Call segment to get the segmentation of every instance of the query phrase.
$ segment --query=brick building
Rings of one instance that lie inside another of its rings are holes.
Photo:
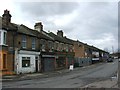
[[[50,36],[54,38],[54,48],[55,52],[54,50],[56,57],[56,69],[67,68],[71,65],[69,64],[73,64],[74,62],[74,55],[73,48],[73,44],[70,39],[67,38],[63,36],[63,31],[62,30],[58,30],[57,33],[57,35],[51,32],[47,34],[51,35]]]
[[[52,71],[60,69],[68,68],[70,65],[75,63],[79,61],[80,65],[87,65],[91,64],[93,56],[92,54],[96,52],[99,53],[99,56],[102,56],[103,51],[95,47],[90,46],[79,41],[75,41],[70,39],[66,37],[64,37],[63,32],[62,30],[58,30],[57,33],[58,34],[55,34],[51,32],[48,33],[43,30],[43,27],[42,22],[35,23],[34,28],[35,29],[31,29],[23,24],[19,25],[11,22],[11,16],[9,11],[8,10],[4,10],[4,14],[0,18],[0,60],[0,70],[3,75],[10,74],[30,73],[37,72],[45,72]]]

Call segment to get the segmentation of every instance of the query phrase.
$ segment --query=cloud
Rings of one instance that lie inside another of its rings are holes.
[[[73,12],[71,11],[78,7],[78,5],[75,1],[74,3],[68,2],[67,3],[61,2],[21,2],[19,3],[23,12],[26,12],[31,15],[36,16],[46,16],[47,18],[47,16],[62,15],[67,14]]]
[[[24,20],[27,21],[27,19],[29,23],[31,23],[30,27],[33,27],[35,22],[38,21],[42,21],[44,26],[44,29],[47,31],[51,31],[55,33],[58,29],[62,29],[67,37],[68,37],[75,40],[79,40],[95,46],[99,47],[103,49],[107,47],[111,49],[111,45],[112,45],[117,48],[118,42],[118,11],[117,2],[78,2],[80,3],[74,2],[32,2],[20,2],[19,5],[24,16]]]

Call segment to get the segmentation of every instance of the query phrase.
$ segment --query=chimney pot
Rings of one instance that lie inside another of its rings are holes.
[[[58,36],[63,37],[63,31],[62,30],[58,30],[57,33]]]
[[[11,22],[11,17],[12,17],[8,10],[6,10],[8,9],[4,10],[4,15],[3,13],[2,18],[3,22],[7,25]]]
[[[40,32],[43,31],[43,27],[42,22],[37,22],[39,23],[35,23],[34,28],[36,30]]]

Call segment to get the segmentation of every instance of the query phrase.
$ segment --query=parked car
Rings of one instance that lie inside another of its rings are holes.
[[[113,58],[111,57],[110,56],[107,60],[107,62],[113,62]]]
[[[117,60],[120,62],[120,59]]]

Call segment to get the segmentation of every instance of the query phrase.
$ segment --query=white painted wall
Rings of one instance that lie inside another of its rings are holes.
[[[29,55],[25,54],[27,55],[23,54],[19,54],[18,67],[18,73],[26,73],[35,72],[35,55]],[[30,57],[30,67],[22,67],[22,57]]]
[[[17,54],[16,63],[16,67],[17,69],[16,70],[17,74],[24,73],[32,73],[36,71],[35,61],[35,57],[40,55],[39,54],[37,51],[36,53],[32,51],[24,51],[26,52],[22,51],[21,53],[21,51]],[[30,67],[22,67],[22,57],[30,57]]]

